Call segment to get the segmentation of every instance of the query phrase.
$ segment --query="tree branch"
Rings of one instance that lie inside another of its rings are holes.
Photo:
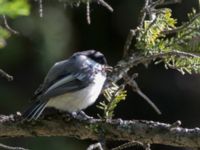
[[[159,58],[163,58],[171,56],[182,57],[200,57],[199,55],[192,54],[192,53],[185,52],[173,50],[169,52],[162,52],[158,54],[155,54],[147,56],[142,55],[138,55],[135,53],[126,57],[119,61],[115,67],[114,68],[112,74],[109,75],[109,80],[116,82],[123,78],[131,68],[140,64],[148,64],[152,61]]]
[[[0,143],[0,148],[6,149],[9,150],[29,150],[21,147],[16,147],[10,146]]]
[[[5,70],[0,69],[0,76],[5,78],[9,81],[12,81],[13,80],[13,76],[10,75],[4,71]]]
[[[143,143],[156,144],[162,144],[181,147],[191,147],[193,148],[200,147],[200,129],[198,128],[191,129],[183,128],[178,126],[162,123],[150,121],[134,120],[129,121],[120,119],[116,120],[110,120],[107,122],[99,119],[79,120],[77,119],[64,117],[65,114],[60,115],[51,115],[51,119],[47,117],[41,120],[28,122],[19,122],[19,116],[9,115],[11,116],[0,116],[0,138],[17,137],[26,137],[47,136],[45,137],[54,136],[63,136],[74,137],[80,139],[87,139],[98,140],[99,138],[98,131],[103,129],[104,133],[105,140],[135,141],[139,141]]]

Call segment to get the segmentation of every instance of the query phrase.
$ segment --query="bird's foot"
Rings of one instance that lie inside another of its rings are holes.
[[[78,111],[80,112],[72,112],[72,117],[79,120],[89,120],[94,118],[90,116],[89,116],[83,111]]]

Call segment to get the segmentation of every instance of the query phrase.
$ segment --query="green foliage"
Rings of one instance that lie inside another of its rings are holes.
[[[6,44],[5,38],[6,40],[10,35],[10,33],[5,29],[0,26],[0,48],[4,47]]]
[[[0,15],[3,15],[8,16],[13,18],[19,16],[23,16],[21,15],[25,16],[29,15],[30,11],[30,7],[27,1],[28,0],[0,0]],[[2,26],[4,25],[0,25],[0,48],[4,47],[6,44],[6,40],[10,35],[10,30],[5,27]],[[3,21],[3,18],[2,19]]]
[[[21,15],[25,15],[25,16],[29,15],[30,7],[27,1],[28,0],[0,0],[0,15],[5,15],[11,17],[16,17]]]
[[[146,20],[144,23],[144,28],[141,28],[139,34],[137,38],[137,42],[138,41],[136,45],[138,49],[144,50],[147,54],[150,53],[155,53],[151,51],[155,51],[158,47],[157,46],[161,47],[159,48],[164,48],[165,45],[161,42],[162,43],[158,42],[163,39],[165,37],[165,33],[164,35],[163,31],[168,30],[175,28],[176,20],[172,18],[171,17],[171,10],[169,9],[160,9],[156,14],[155,13],[156,17],[155,19],[150,21]],[[160,45],[157,44],[160,43]]]
[[[167,69],[169,67],[175,69],[179,71],[183,74],[187,73],[186,72],[190,74],[193,72],[198,73],[200,72],[200,58],[198,57],[190,58],[192,57],[178,57],[172,56],[164,59],[166,66]]]
[[[102,111],[103,109],[104,114],[104,118],[107,119],[112,119],[112,118],[114,115],[114,111],[118,104],[120,102],[126,98],[127,94],[126,94],[127,92],[120,87],[113,83],[112,82],[112,87],[110,87],[104,90],[104,95],[106,99],[105,101],[98,103],[100,104],[96,106],[101,109]]]
[[[194,72],[196,73],[200,73],[200,57],[197,55],[186,55],[195,52],[200,52],[200,15],[196,13],[195,9],[194,11],[188,15],[189,21],[183,24],[182,26],[176,27],[176,19],[172,18],[172,13],[170,9],[167,8],[156,11],[156,17],[153,21],[145,21],[143,28],[139,29],[140,31],[137,37],[137,41],[136,46],[142,53],[142,54],[146,56],[150,56],[162,54],[162,57],[158,57],[166,64],[166,68],[172,68],[177,70],[184,74],[185,72],[190,73]],[[176,53],[170,53],[173,55],[168,55],[171,51]],[[170,33],[174,33],[169,36],[166,36]],[[178,52],[185,52],[184,54]]]
[[[200,41],[199,43],[200,35],[200,15],[195,13],[197,12],[194,9],[193,12],[188,14],[189,22],[186,23],[184,28],[177,33],[176,38],[177,38],[176,42],[180,45],[181,45],[182,50],[186,49],[188,51],[192,51],[199,52],[200,50]],[[180,39],[182,40],[179,40]]]

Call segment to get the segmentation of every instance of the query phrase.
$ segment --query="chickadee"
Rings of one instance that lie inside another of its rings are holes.
[[[72,55],[69,59],[55,63],[46,76],[42,85],[35,91],[34,96],[35,101],[22,115],[25,120],[39,119],[38,118],[46,107],[53,107],[60,110],[69,112],[69,113],[81,111],[81,110],[86,108],[94,103],[100,94],[106,79],[106,72],[111,69],[107,66],[107,62],[103,54],[97,51],[93,50],[86,50],[88,51],[78,52]]]

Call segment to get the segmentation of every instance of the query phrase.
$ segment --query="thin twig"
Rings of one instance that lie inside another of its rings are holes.
[[[154,7],[159,6],[164,6],[169,5],[178,4],[182,3],[182,0],[166,0],[168,1],[163,0],[159,0],[155,2],[151,5],[154,5]]]
[[[139,28],[142,28],[143,25],[147,14],[146,10],[147,10],[150,0],[145,0],[145,2],[144,6],[141,11],[141,17],[139,19]]]
[[[103,0],[96,0],[94,1],[98,1],[96,2],[100,4],[109,10],[111,12],[115,11],[114,10],[108,3]]]
[[[136,82],[133,78],[131,78],[126,74],[125,76],[124,74],[124,79],[126,83],[127,84],[132,87],[132,90],[142,97],[160,116],[161,114],[161,112],[157,106],[143,93]]]
[[[100,142],[93,144],[88,147],[87,150],[93,150],[98,148],[99,150],[103,150],[103,148]]]
[[[151,144],[148,143],[144,145],[145,150],[151,150]]]
[[[112,149],[113,150],[121,150],[132,147],[136,146],[140,145],[138,146],[145,147],[143,143],[138,141],[130,141],[132,142],[128,142],[119,146]]]
[[[147,9],[148,11],[149,7],[150,0],[145,0],[145,3],[140,13],[141,13],[140,16],[139,21],[139,25],[136,29],[132,29],[130,30],[128,35],[127,38],[126,42],[125,43],[124,48],[123,52],[124,50],[123,57],[125,57],[127,55],[129,50],[132,43],[133,37],[136,36],[136,35],[140,28],[142,28],[147,14]]]
[[[9,150],[29,150],[21,147],[14,147],[10,146],[0,143],[0,148],[6,149]]]
[[[199,16],[200,18],[200,13],[197,14],[193,17],[190,19],[190,21],[174,29],[164,31],[161,33],[168,35],[166,34],[171,34],[176,33],[184,29],[185,28],[187,28],[190,24],[191,26],[191,23],[197,19]]]
[[[90,9],[90,3],[89,0],[86,4],[86,19],[88,24],[91,24]]]
[[[9,81],[12,81],[13,80],[13,76],[10,75],[4,71],[5,70],[0,69],[0,76],[4,77],[5,78]]]
[[[8,29],[11,33],[16,34],[20,34],[18,32],[10,27],[7,21],[7,19],[5,15],[2,15],[4,22],[4,24],[7,30]]]
[[[151,99],[146,96],[140,89],[141,88],[137,88],[135,92],[143,98],[155,111],[160,115],[163,113],[159,110],[159,109],[151,100]]]
[[[39,15],[42,19],[43,15],[43,0],[37,0],[39,5]]]
[[[123,57],[126,57],[128,54],[128,52],[132,43],[133,37],[137,34],[135,33],[139,30],[137,29],[133,30],[132,28],[129,32],[128,37],[127,35],[127,39],[124,46],[124,48],[123,52],[124,50]]]

